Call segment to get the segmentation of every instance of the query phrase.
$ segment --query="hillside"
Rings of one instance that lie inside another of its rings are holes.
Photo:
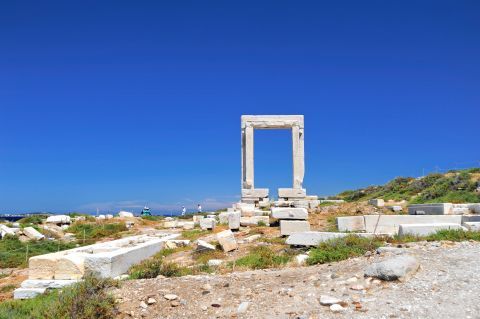
[[[480,168],[470,168],[470,169],[450,171],[444,174],[434,173],[420,178],[404,177],[397,177],[384,185],[376,186],[371,186],[355,190],[351,190],[340,193],[337,197],[348,201],[361,201],[376,198],[382,198],[386,200],[405,200],[411,203],[428,203],[449,202],[453,203],[480,202]]]

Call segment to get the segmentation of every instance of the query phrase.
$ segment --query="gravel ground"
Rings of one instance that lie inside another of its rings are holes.
[[[417,273],[405,282],[383,282],[363,278],[363,271],[370,263],[392,257],[392,254],[386,254],[357,258],[336,263],[307,267],[288,268],[277,270],[260,270],[222,275],[194,276],[126,281],[115,293],[119,302],[120,318],[437,318],[480,318],[480,243],[470,242],[456,243],[446,242],[436,243],[413,243],[406,251],[419,260],[421,267]],[[327,306],[323,306],[318,302],[321,294],[341,299],[345,308],[341,313],[335,313]],[[245,312],[238,313],[239,305],[243,302],[249,302]],[[167,293],[176,295],[174,300],[168,300],[164,297]]]

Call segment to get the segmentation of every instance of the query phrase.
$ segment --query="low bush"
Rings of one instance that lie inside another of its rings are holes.
[[[373,251],[383,244],[383,240],[376,238],[367,238],[351,235],[348,236],[327,241],[310,250],[309,258],[307,260],[308,265],[320,264],[339,261],[353,257],[362,256],[368,251]]]
[[[33,215],[22,218],[17,222],[24,227],[28,225],[37,225],[42,223],[48,217],[47,215],[35,214],[37,215]]]
[[[236,260],[236,261],[229,263],[230,266],[235,267],[245,267],[251,269],[261,269],[277,267],[283,265],[287,263],[291,260],[293,255],[283,252],[277,252],[268,247],[264,246],[257,246],[259,247],[254,247],[250,250],[249,254]]]
[[[84,238],[90,241],[95,240],[106,237],[119,237],[119,233],[128,230],[124,222],[104,223],[77,222],[68,227],[68,232],[74,233],[77,239],[81,240]]]
[[[109,288],[118,286],[118,282],[108,279],[99,279],[92,277],[88,277],[83,281],[69,287],[63,288],[61,292],[57,290],[44,295],[40,295],[32,299],[22,300],[13,300],[0,303],[0,319],[11,319],[44,318],[67,319],[73,318],[78,319],[112,319],[117,317],[117,312],[115,308],[115,299],[108,291]]]
[[[151,221],[160,221],[164,219],[165,217],[166,216],[155,215],[151,215],[149,216],[141,216],[141,219]]]
[[[130,279],[138,279],[155,278],[160,275],[167,277],[178,277],[192,274],[192,270],[186,267],[180,266],[178,264],[171,262],[166,262],[160,258],[150,258],[145,260],[138,264],[131,267],[128,272]]]
[[[192,241],[197,239],[201,237],[210,233],[211,233],[210,231],[206,230],[196,229],[192,229],[194,230],[186,230],[182,231],[181,236],[184,239],[192,240]]]
[[[16,287],[15,285],[9,284],[8,285],[0,286],[0,293],[5,293],[13,291]]]
[[[217,250],[213,250],[195,251],[193,254],[193,259],[200,263],[201,264],[205,264],[211,259],[222,259],[225,257],[225,253],[223,251],[216,249]]]

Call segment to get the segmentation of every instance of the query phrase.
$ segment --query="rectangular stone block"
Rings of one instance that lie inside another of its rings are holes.
[[[471,222],[480,222],[480,215],[463,215],[462,218],[462,223]]]
[[[171,220],[173,221],[164,221],[163,226],[165,228],[176,228],[177,226],[177,221],[175,220]]]
[[[306,191],[305,189],[285,188],[279,188],[278,191],[278,197],[281,198],[305,198],[306,196]]]
[[[268,226],[269,224],[269,216],[254,216],[250,217],[241,217],[240,220],[240,225],[243,226],[258,226],[259,223]]]
[[[99,247],[99,249],[106,249],[106,252],[98,252],[85,257],[84,263],[85,267],[85,272],[104,278],[113,278],[125,273],[126,273],[131,266],[140,262],[145,259],[149,258],[163,249],[165,241],[173,239],[179,236],[179,234],[172,234],[161,238],[157,238],[146,236],[134,236],[134,239],[124,238],[119,240],[114,243],[111,251],[108,251],[109,247]]]
[[[200,220],[204,218],[204,216],[202,215],[194,215],[193,217],[193,221],[195,225],[199,225],[200,224]]]
[[[458,229],[467,230],[459,224],[451,223],[434,223],[432,224],[401,224],[399,227],[399,236],[411,235],[416,236],[426,236],[431,234],[435,234],[437,232],[441,230],[451,230],[449,229],[458,230]]]
[[[29,259],[29,279],[40,279],[47,280],[58,279],[67,280],[80,279],[87,273],[93,273],[103,277],[115,277],[126,272],[131,265],[139,262],[153,255],[162,249],[165,241],[173,239],[179,236],[179,234],[161,234],[158,236],[150,236],[144,235],[128,237],[117,240],[85,246],[59,252],[36,256]]]
[[[241,214],[240,212],[232,212],[234,213],[230,213],[228,217],[228,223],[229,229],[233,230],[237,230],[240,228],[240,224]]]
[[[480,231],[480,222],[465,222],[464,224],[467,229],[471,231],[478,231],[476,232]]]
[[[228,224],[228,216],[232,213],[230,212],[223,212],[218,215],[219,224]]]
[[[265,198],[269,196],[269,189],[265,188],[256,188],[254,189],[242,189],[242,199],[243,197],[252,198]]]
[[[183,224],[183,229],[188,230],[194,229],[195,225],[195,224],[192,220],[191,222],[189,221],[185,222]]]
[[[353,235],[353,234],[349,233],[323,232],[309,231],[307,232],[300,232],[294,233],[287,238],[286,243],[290,245],[299,246],[316,246],[323,242],[337,238],[346,237],[344,236]],[[366,237],[385,236],[386,234],[359,233],[358,233],[355,233],[354,235],[362,237]]]
[[[272,215],[270,215],[274,218],[279,219],[284,219],[303,220],[307,220],[308,218],[308,213],[307,209],[303,208],[288,208],[278,207],[274,207],[271,209]]]
[[[448,223],[461,224],[462,220],[462,216],[458,215],[364,215],[365,223],[365,228],[366,232],[385,233],[394,234],[398,234],[399,226],[401,224],[423,224],[444,223]]]
[[[421,204],[409,205],[408,208],[408,213],[411,215],[448,215],[453,213],[453,208],[452,204],[448,203],[437,203],[435,204]]]
[[[29,279],[54,279],[56,266],[58,259],[64,254],[58,253],[53,253],[31,257],[29,259],[29,267],[28,271]]]
[[[237,249],[238,247],[237,243],[235,239],[234,235],[231,230],[224,230],[226,231],[219,232],[216,236],[217,240],[221,246],[224,251],[227,252]]]
[[[372,199],[368,201],[369,204],[377,207],[381,207],[385,206],[385,203],[383,199]]]
[[[203,230],[212,230],[215,228],[216,222],[214,218],[204,218],[200,220],[200,228]]]
[[[38,295],[45,293],[46,289],[47,288],[18,288],[14,290],[14,299],[30,299],[35,297]]]
[[[23,232],[29,239],[34,240],[40,240],[45,238],[45,236],[32,227],[25,227],[23,230]]]
[[[290,235],[294,233],[310,231],[310,225],[308,221],[296,220],[280,220],[280,231],[282,236]]]
[[[337,227],[339,231],[344,232],[364,231],[366,230],[364,216],[346,216],[344,217],[337,217],[336,219]]]

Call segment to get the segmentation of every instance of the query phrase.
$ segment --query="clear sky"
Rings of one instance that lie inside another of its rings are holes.
[[[0,5],[0,212],[51,211],[115,211],[119,209],[139,211],[144,204],[150,205],[154,212],[177,210],[183,205],[190,208],[201,202],[205,208],[220,208],[237,199],[240,192],[240,115],[245,114],[305,114],[306,189],[309,194],[328,195],[348,189],[381,183],[400,175],[420,176],[424,171],[480,164],[480,1],[122,1],[3,1]],[[256,187],[269,187],[274,195],[277,188],[291,186],[291,138],[287,131],[262,131],[256,133]]]

